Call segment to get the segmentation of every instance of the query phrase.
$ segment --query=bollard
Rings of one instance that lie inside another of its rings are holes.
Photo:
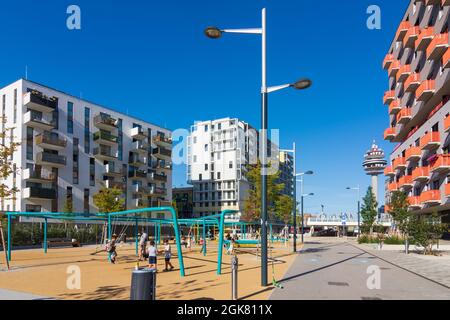
[[[232,271],[232,300],[237,300],[238,298],[238,260],[237,256],[233,256],[231,263]]]
[[[152,268],[141,268],[143,269],[134,270],[132,273],[132,278],[130,294],[130,300],[156,300],[156,270]]]

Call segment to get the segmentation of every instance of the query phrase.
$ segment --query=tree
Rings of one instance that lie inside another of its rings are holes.
[[[390,209],[389,212],[392,217],[396,227],[405,237],[407,237],[408,231],[408,222],[410,215],[408,211],[409,202],[408,201],[407,196],[404,192],[400,191],[394,191],[391,196],[391,200],[389,206]]]
[[[365,196],[363,199],[363,202],[361,210],[361,216],[363,221],[362,225],[362,229],[366,232],[369,231],[371,235],[373,232],[373,228],[377,215],[377,210],[378,204],[375,198],[375,196],[373,192],[372,187],[369,187]]]
[[[124,209],[125,200],[121,196],[123,192],[119,189],[114,187],[110,188],[103,187],[98,193],[94,194],[93,198],[94,200],[94,205],[98,208],[99,212],[104,213],[109,213],[114,212],[123,211]]]
[[[439,238],[441,238],[444,232],[448,231],[448,225],[442,223],[440,218],[436,212],[431,215],[427,216],[421,215],[417,215],[411,216],[409,223],[409,233],[416,244],[424,248],[424,254],[432,254],[433,252],[432,248],[434,244],[436,244]]]
[[[66,213],[73,213],[73,203],[72,198],[66,198],[65,203],[64,201],[63,212]]]
[[[259,220],[261,216],[261,163],[259,162],[255,165],[250,165],[246,174],[246,177],[251,186],[248,192],[248,196],[244,204],[244,211],[242,217],[243,221],[252,221]],[[279,171],[276,174],[267,176],[267,200],[269,219],[273,219],[278,217],[277,212],[277,201],[279,207],[282,203],[278,201],[285,184],[282,183],[277,183],[279,176]]]
[[[277,218],[287,224],[292,221],[293,202],[292,198],[286,195],[280,195],[276,201],[275,204],[276,210],[276,214]]]

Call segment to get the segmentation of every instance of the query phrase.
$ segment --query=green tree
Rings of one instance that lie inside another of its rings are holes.
[[[416,244],[424,248],[424,254],[433,254],[432,246],[437,243],[437,242],[448,229],[448,225],[441,222],[440,216],[435,212],[431,215],[426,216],[424,215],[411,215],[409,223],[408,231],[411,237]]]
[[[365,196],[363,200],[361,211],[361,216],[363,221],[362,226],[362,230],[367,233],[368,231],[371,235],[373,232],[373,228],[377,215],[377,209],[378,205],[373,192],[372,187],[369,187]]]
[[[94,205],[97,207],[99,212],[103,213],[107,213],[116,212],[124,210],[125,201],[122,197],[122,191],[117,188],[108,188],[104,187],[97,192],[93,197],[94,201]]]
[[[71,198],[66,198],[65,203],[64,201],[63,212],[66,213],[73,213],[73,202]]]
[[[276,201],[275,203],[276,211],[277,218],[287,224],[291,222],[292,222],[293,201],[292,197],[290,197],[286,195],[280,195]]]
[[[404,237],[408,237],[408,230],[410,214],[408,211],[409,204],[407,196],[404,192],[400,191],[394,191],[391,196],[389,207],[389,212],[392,217],[396,227],[403,235]]]

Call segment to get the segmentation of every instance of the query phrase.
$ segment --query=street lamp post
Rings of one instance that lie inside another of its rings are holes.
[[[350,190],[356,190],[357,192],[358,201],[357,202],[357,211],[358,229],[357,238],[361,237],[360,236],[360,201],[360,187],[358,184],[357,187],[348,187],[345,189]]]
[[[314,172],[310,170],[302,173],[297,173],[294,178],[299,177],[301,178],[295,182],[300,182],[300,191],[302,196],[303,194],[303,176],[306,175],[310,175],[314,174]],[[294,247],[293,251],[296,252],[296,246],[297,234],[296,230],[297,226],[296,218],[297,214],[296,213],[297,209],[297,205],[295,205],[294,225],[294,232],[293,236],[294,240]],[[301,195],[301,202],[302,222],[302,244],[303,242],[303,227],[304,229],[303,222],[303,198]],[[296,199],[296,194],[295,197]]]
[[[302,218],[301,227],[301,237],[302,245],[304,242],[304,197],[309,196],[313,196],[314,194],[315,193],[310,193],[308,194],[301,194],[301,220]]]
[[[261,28],[238,29],[220,29],[216,27],[209,27],[205,29],[206,36],[212,39],[217,39],[221,37],[223,33],[254,34],[260,34],[262,38],[262,76],[261,99],[261,160],[262,164],[261,181],[261,286],[268,286],[267,276],[268,272],[267,267],[268,262],[267,251],[267,171],[267,140],[268,118],[268,94],[277,91],[290,87],[297,89],[306,89],[311,85],[311,81],[308,79],[302,79],[294,83],[270,87],[267,87],[266,74],[266,9],[262,8],[262,24]]]

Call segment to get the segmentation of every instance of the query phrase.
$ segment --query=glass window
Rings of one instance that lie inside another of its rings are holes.
[[[67,105],[67,131],[69,134],[73,134],[73,104],[72,102],[68,102]]]
[[[88,154],[90,153],[90,108],[86,107],[85,106],[84,123],[84,145],[85,153]]]

